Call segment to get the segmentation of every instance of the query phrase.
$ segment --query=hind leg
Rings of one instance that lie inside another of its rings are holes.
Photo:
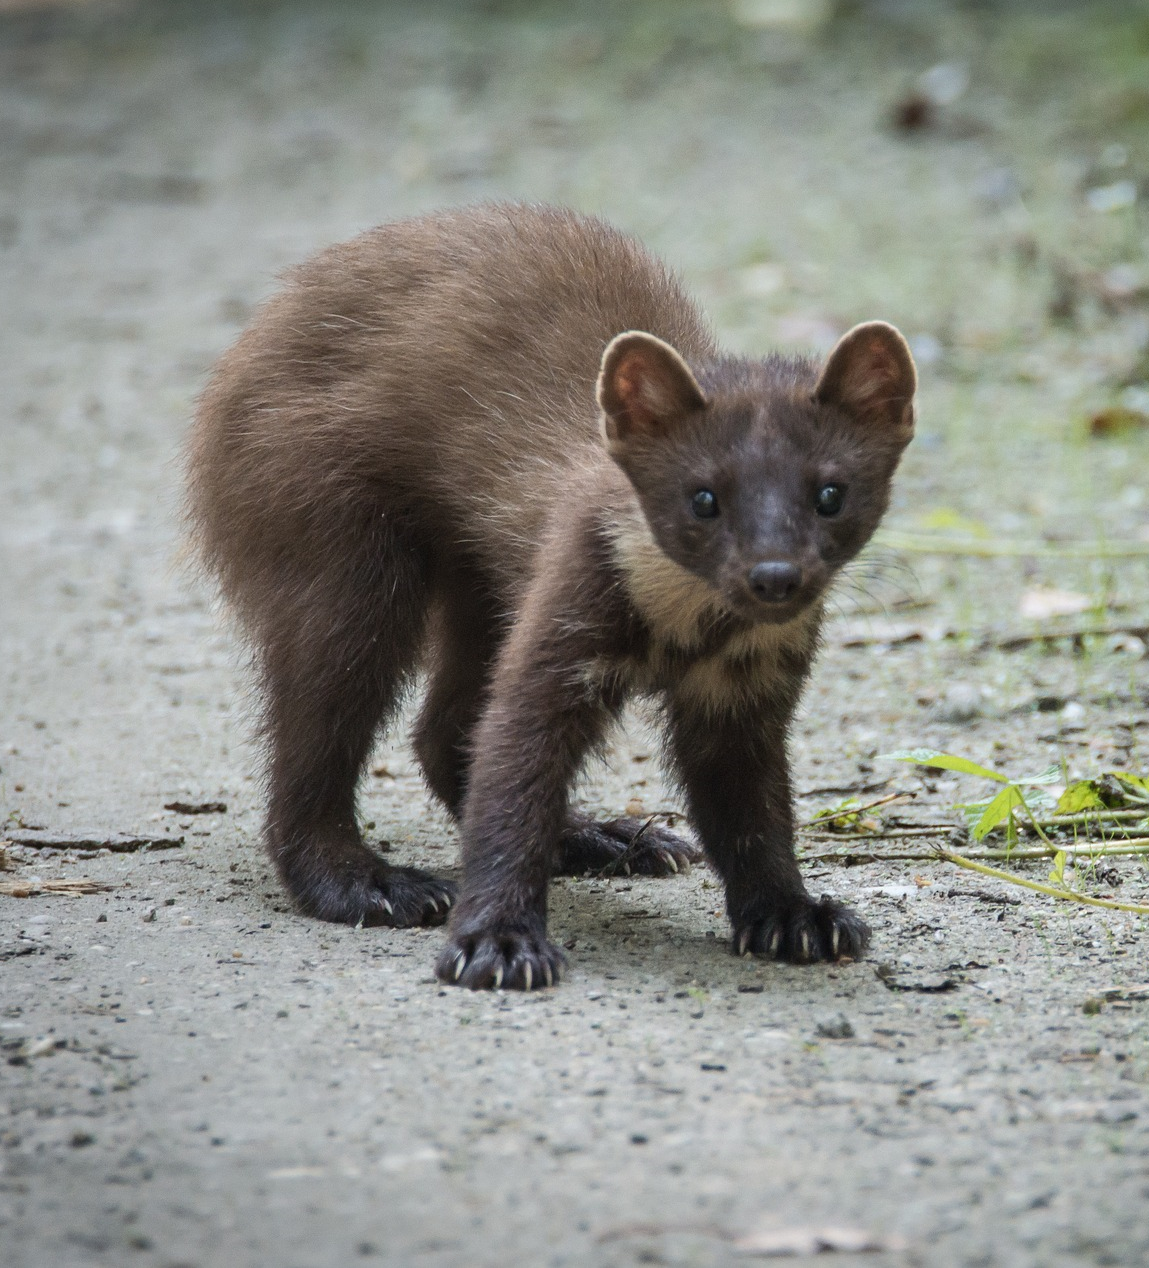
[[[656,819],[626,816],[601,822],[572,811],[560,839],[555,874],[580,875],[590,872],[628,875],[665,876],[689,871],[692,864],[702,861],[703,851]]]
[[[415,729],[413,746],[430,789],[457,821],[460,817],[471,756],[471,736],[482,710],[486,687],[502,631],[493,599],[480,585],[477,571],[464,579],[456,576],[442,587],[433,641],[434,651],[430,679]]]
[[[418,870],[392,866],[364,846],[356,821],[356,786],[380,725],[390,717],[414,667],[423,631],[426,595],[410,549],[379,533],[321,576],[283,584],[275,616],[261,641],[265,732],[269,744],[267,845],[285,883],[305,913],[334,922],[405,926],[442,923],[454,899],[453,886]]]

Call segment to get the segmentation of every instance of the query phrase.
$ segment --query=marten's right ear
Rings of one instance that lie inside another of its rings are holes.
[[[617,335],[605,349],[595,395],[602,411],[603,434],[610,450],[638,437],[656,438],[668,433],[684,418],[705,408],[706,400],[695,378],[683,359],[671,345],[646,332],[630,331]]]

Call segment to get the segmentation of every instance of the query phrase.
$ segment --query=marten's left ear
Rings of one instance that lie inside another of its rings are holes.
[[[630,331],[616,336],[605,349],[596,388],[597,399],[603,414],[603,432],[609,448],[623,446],[635,437],[657,438],[667,434],[686,417],[705,408],[706,402],[697,381],[681,356],[671,345],[646,332]]]
[[[842,336],[828,358],[813,394],[814,401],[837,406],[860,421],[887,429],[904,444],[912,437],[914,426],[914,399],[917,383],[916,371],[910,350],[902,334],[889,323],[875,321],[858,325]]]

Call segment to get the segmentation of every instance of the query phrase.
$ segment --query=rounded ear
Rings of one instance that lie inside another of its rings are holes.
[[[813,394],[814,401],[836,406],[860,421],[901,433],[907,442],[914,430],[914,397],[917,385],[917,376],[911,352],[903,336],[894,326],[879,320],[858,325],[843,335],[829,355]]]
[[[656,438],[666,434],[687,416],[705,409],[706,400],[692,373],[681,356],[671,345],[646,332],[628,331],[616,336],[605,349],[597,382],[596,396],[603,415],[603,431],[608,444],[623,444],[637,436]]]

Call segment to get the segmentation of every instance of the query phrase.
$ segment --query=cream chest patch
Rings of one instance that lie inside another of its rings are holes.
[[[689,657],[690,651],[704,647],[707,635],[723,617],[724,610],[717,590],[669,558],[656,544],[645,521],[638,512],[619,527],[614,548],[630,597],[652,633],[652,645],[646,659],[594,665],[588,672],[600,682],[618,678],[638,692],[673,690],[675,695],[711,711],[725,711],[770,692],[771,680],[778,674],[783,651],[811,651],[822,612],[819,604],[785,625],[759,624],[733,633],[716,652]]]

